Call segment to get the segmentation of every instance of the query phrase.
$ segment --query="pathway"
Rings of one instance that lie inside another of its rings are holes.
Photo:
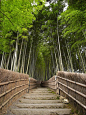
[[[67,108],[66,107],[66,103],[65,105],[63,99],[65,99],[58,96],[60,95],[58,95],[46,88],[38,88],[33,90],[29,93],[27,93],[21,97],[18,101],[11,106],[6,115],[70,115],[71,110]]]

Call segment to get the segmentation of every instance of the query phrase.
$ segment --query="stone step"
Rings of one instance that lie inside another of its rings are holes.
[[[55,95],[30,95],[32,96],[29,95],[25,96],[24,94],[23,98],[25,99],[29,99],[42,100],[53,100],[57,99],[57,96]]]
[[[25,104],[15,104],[16,107],[21,108],[29,108],[30,109],[35,108],[39,109],[39,108],[43,109],[48,108],[46,109],[53,108],[64,108],[65,106],[65,104],[61,103],[55,104],[57,103],[53,104],[29,104],[23,103]]]
[[[31,93],[37,93],[35,94],[40,93],[51,93],[51,91],[31,91]]]
[[[69,115],[71,111],[70,109],[34,109],[36,108],[32,109],[27,109],[23,108],[21,109],[13,109],[11,110],[12,114],[17,115],[58,115],[56,114],[61,115]]]
[[[35,94],[37,95],[30,93],[32,94],[26,94],[23,96],[21,97],[61,97],[59,95],[55,94],[53,96],[52,92],[50,95],[50,92],[47,96],[47,94],[41,94],[43,93],[39,94]]]
[[[50,90],[48,88],[44,88],[40,87],[41,88],[37,88],[34,90]]]
[[[32,92],[37,91],[41,92],[44,91],[50,91],[48,92],[52,91],[48,89],[36,89],[32,90]]]
[[[43,103],[47,104],[46,103],[50,104],[57,103],[62,103],[62,100],[31,100],[20,98],[22,99],[19,99],[18,103],[24,103],[28,104],[26,103],[31,104],[45,104]]]
[[[55,95],[57,94],[49,93],[32,93],[30,94],[29,95],[53,95],[51,94]],[[28,95],[28,94],[29,93],[25,94],[26,95]]]
[[[40,92],[45,91],[51,91],[47,89],[36,89],[32,91],[42,91]]]
[[[34,90],[42,91],[45,90],[43,91],[48,91],[48,89],[44,88],[38,88]]]
[[[71,109],[67,109],[66,107],[67,107],[66,105],[68,104],[64,104],[64,97],[62,97],[56,94],[50,93],[53,92],[49,90],[44,88],[38,88],[40,89],[36,88],[38,89],[33,90],[29,93],[27,93],[23,96],[17,101],[16,102],[8,111],[9,112],[5,115],[70,115]]]

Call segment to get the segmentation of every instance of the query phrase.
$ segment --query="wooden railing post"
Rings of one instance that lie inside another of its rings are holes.
[[[30,84],[30,79],[29,77],[29,83],[28,88],[28,92],[29,94]]]
[[[59,79],[57,75],[56,77],[58,81],[57,80],[58,88],[57,86],[58,92],[59,96],[60,95],[60,91],[59,84]]]
[[[55,76],[55,91],[57,88],[57,83],[56,82],[57,76]]]
[[[13,87],[11,82],[11,95],[13,95],[12,87],[13,89]],[[12,97],[11,100],[9,100],[11,103],[12,105]],[[15,86],[16,88],[16,83]]]
[[[75,100],[76,98],[76,87],[75,89]],[[76,86],[76,80],[75,82],[75,88]]]
[[[58,84],[59,96],[60,94],[60,90],[59,86],[59,82],[58,80]]]
[[[65,80],[66,78],[67,90],[68,95],[69,93],[68,82],[66,77]]]

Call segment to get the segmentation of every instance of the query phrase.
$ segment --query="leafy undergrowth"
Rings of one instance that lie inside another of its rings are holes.
[[[60,98],[58,95],[56,99],[59,100]]]
[[[79,114],[78,110],[75,108],[69,103],[69,105],[68,103],[66,107],[71,109],[71,114],[69,115],[82,115],[80,114]]]
[[[51,92],[50,93],[56,94],[56,92],[55,92],[50,89],[47,90]],[[60,98],[58,95],[56,99],[59,100]]]
[[[51,92],[50,93],[56,94],[57,93],[49,89],[47,90]]]

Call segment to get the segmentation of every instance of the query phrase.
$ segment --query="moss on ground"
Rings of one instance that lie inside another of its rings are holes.
[[[49,89],[47,90],[51,92],[50,93],[56,94],[57,93]]]
[[[75,108],[69,103],[69,105],[68,103],[66,107],[71,109],[71,114],[69,115],[82,115],[80,114],[79,114],[78,110]]]

